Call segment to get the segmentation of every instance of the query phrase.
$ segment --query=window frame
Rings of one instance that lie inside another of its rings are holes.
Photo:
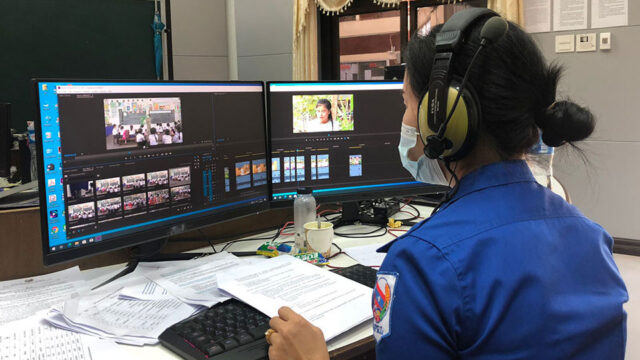
[[[374,3],[372,0],[354,0],[352,4],[339,15],[325,15],[318,11],[318,42],[319,80],[340,80],[339,18],[343,16],[350,16],[396,10],[400,10],[400,19],[401,61],[404,61],[404,51],[407,45],[409,38],[409,34],[413,34],[417,30],[418,8],[445,5],[439,0],[416,0],[410,1],[411,7],[407,1],[402,1],[399,5],[383,7]],[[464,0],[460,3],[466,3],[478,7],[486,7],[488,0]]]

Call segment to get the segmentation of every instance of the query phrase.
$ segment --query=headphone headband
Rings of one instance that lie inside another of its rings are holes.
[[[480,114],[467,112],[463,115],[456,115],[458,111],[450,115],[461,119],[456,121],[458,128],[465,128],[465,136],[453,138],[445,137],[447,129],[447,118],[452,110],[449,103],[450,89],[453,76],[451,69],[454,55],[465,40],[465,32],[478,21],[484,18],[499,16],[496,12],[486,8],[469,8],[453,15],[436,35],[434,58],[430,76],[428,93],[421,97],[420,107],[425,107],[427,111],[419,111],[419,117],[418,122],[422,140],[425,144],[425,154],[430,158],[441,158],[447,160],[456,160],[464,156],[471,147],[472,143],[475,139],[475,132]],[[476,97],[470,92],[462,91],[462,102],[476,102],[465,107],[465,109],[479,109]],[[453,96],[457,96],[458,91],[454,91]]]

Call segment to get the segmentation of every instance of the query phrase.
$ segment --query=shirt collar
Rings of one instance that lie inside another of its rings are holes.
[[[448,203],[444,204],[437,214],[454,202],[471,193],[492,187],[514,183],[523,182],[534,182],[536,181],[527,164],[524,160],[509,160],[507,161],[492,163],[484,166],[464,176],[460,181],[460,185],[456,193]],[[401,239],[404,235],[380,247],[376,252],[386,252],[396,241]]]
[[[473,192],[492,187],[520,182],[534,182],[536,181],[527,164],[524,160],[507,160],[509,161],[497,162],[486,165],[464,176],[460,181],[459,187],[451,202],[453,202]]]

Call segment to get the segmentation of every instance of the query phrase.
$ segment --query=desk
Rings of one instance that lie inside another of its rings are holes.
[[[364,359],[371,358],[374,353],[375,342],[372,336],[372,326],[370,322],[366,322],[331,340],[328,344],[329,351],[332,359]],[[160,345],[139,347],[134,346],[120,345],[124,356],[118,360],[147,358],[160,359],[182,359],[177,355]],[[343,249],[350,247],[372,244],[383,244],[394,239],[394,235],[388,233],[383,236],[371,238],[347,238],[336,236],[333,241]],[[125,264],[119,264],[82,271],[88,278],[95,279],[123,268]],[[262,241],[253,241],[233,243],[226,251],[255,251]],[[331,259],[331,266],[345,267],[357,263],[352,259],[343,253]],[[349,226],[341,227],[339,232],[356,234],[370,231],[376,227],[364,226]],[[430,208],[418,206],[422,217],[430,214]],[[293,241],[293,236],[288,235],[279,237],[279,241]],[[206,252],[211,251],[211,247],[204,247],[193,251],[197,252]],[[409,214],[399,214],[398,219],[409,218]],[[223,244],[217,244],[216,249],[222,249]],[[264,234],[274,234],[273,231]],[[402,227],[405,231],[408,227]],[[332,251],[336,251],[335,246]]]

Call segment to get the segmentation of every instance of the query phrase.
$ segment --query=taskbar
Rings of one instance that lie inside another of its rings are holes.
[[[426,184],[415,181],[410,181],[408,182],[403,182],[380,184],[366,185],[342,187],[321,189],[312,190],[313,195],[325,196],[343,193],[351,193],[383,188],[410,187],[420,186]],[[296,192],[285,192],[281,193],[273,193],[272,200],[290,200],[296,198]]]
[[[267,196],[263,196],[234,202],[213,207],[190,212],[155,220],[148,221],[143,223],[132,225],[90,234],[76,238],[70,239],[66,242],[49,247],[49,251],[54,252],[74,248],[99,242],[112,239],[116,237],[122,236],[142,230],[141,228],[159,224],[168,225],[174,222],[175,220],[189,216],[204,215],[209,212],[238,206],[239,205],[252,205],[267,202]]]

